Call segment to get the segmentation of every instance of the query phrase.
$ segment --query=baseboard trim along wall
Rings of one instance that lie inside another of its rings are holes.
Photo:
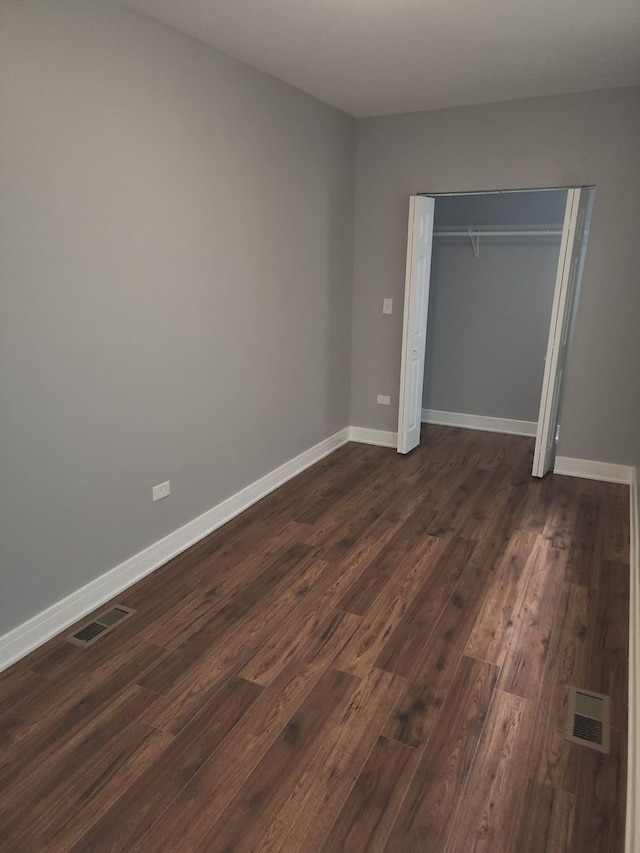
[[[631,530],[630,541],[630,597],[629,620],[629,683],[628,736],[627,799],[625,843],[625,853],[636,853],[640,848],[640,654],[640,507],[638,497],[638,480],[640,472],[635,468],[630,493]]]
[[[351,426],[349,429],[349,440],[360,443],[369,444],[386,447],[397,448],[397,432],[388,431]]]
[[[634,466],[629,466],[562,456],[557,456],[554,465],[554,473],[569,476],[630,485],[633,480],[635,470]]]
[[[295,457],[201,515],[54,604],[4,635],[0,639],[0,671],[4,669],[91,612],[227,522],[290,479],[331,453],[350,439],[350,428],[345,428]]]
[[[472,414],[459,413],[428,409],[422,409],[421,419],[423,423],[433,424],[507,434],[520,435],[530,437],[536,437],[537,422],[484,416]]]

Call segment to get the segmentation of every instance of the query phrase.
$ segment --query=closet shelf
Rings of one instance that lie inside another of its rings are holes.
[[[434,237],[462,237],[469,238],[475,255],[479,257],[479,240],[480,236],[497,237],[515,237],[558,236],[562,234],[562,224],[548,224],[503,226],[456,226],[434,229]]]

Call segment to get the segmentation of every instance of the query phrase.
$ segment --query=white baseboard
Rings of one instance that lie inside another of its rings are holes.
[[[397,432],[380,430],[351,426],[349,429],[349,440],[356,442],[381,446],[386,447],[397,447]]]
[[[636,853],[640,848],[640,507],[638,497],[638,479],[640,475],[639,469],[634,469],[630,493],[631,526],[630,549],[629,676],[628,745],[627,790],[625,846],[626,853]]]
[[[635,467],[563,456],[556,456],[554,467],[554,473],[569,476],[630,485],[634,475]]]
[[[537,426],[536,422],[484,416],[479,415],[450,412],[428,409],[422,409],[422,422],[426,423],[507,434],[535,437]]]
[[[350,428],[344,428],[279,467],[168,535],[0,637],[0,671],[4,669],[162,565],[219,527],[299,473],[320,460],[348,441],[350,437]]]

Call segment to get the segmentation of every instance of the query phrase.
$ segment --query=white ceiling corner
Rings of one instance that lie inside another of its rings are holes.
[[[371,116],[640,84],[640,2],[633,0],[482,0],[244,0],[119,0],[127,6],[205,42],[356,117]]]

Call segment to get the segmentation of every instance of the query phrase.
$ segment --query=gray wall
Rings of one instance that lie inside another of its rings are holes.
[[[436,237],[433,244],[423,408],[528,421],[537,421],[560,240],[560,236],[526,237],[481,237],[478,258],[473,252],[468,237]],[[559,191],[442,196],[435,200],[435,230],[451,227],[513,227],[563,223],[567,192]]]
[[[353,425],[388,430],[396,430],[399,376],[408,196],[418,192],[444,192],[593,184],[597,185],[592,226],[574,337],[568,361],[559,454],[630,465],[634,460],[640,419],[638,319],[640,314],[636,228],[640,217],[640,88],[633,88],[363,120],[359,122],[356,168],[356,214],[351,419]],[[381,307],[383,296],[395,297],[394,315],[382,316]],[[392,394],[392,407],[376,406],[376,393]]]
[[[355,121],[299,92],[108,0],[3,0],[0,31],[0,327],[0,531],[1,555],[0,634],[20,623],[348,423],[355,132]],[[171,479],[172,496],[152,505],[151,485]]]
[[[436,201],[435,212],[435,227],[477,225],[486,226],[508,225],[512,227],[518,225],[563,224],[567,194],[566,190],[546,190],[542,191],[486,193],[471,195],[460,194],[439,196]]]
[[[528,421],[537,421],[559,246],[559,241],[548,238],[525,243],[514,238],[504,241],[488,238],[481,239],[479,257],[475,257],[468,240],[434,239],[424,385],[423,408]]]

